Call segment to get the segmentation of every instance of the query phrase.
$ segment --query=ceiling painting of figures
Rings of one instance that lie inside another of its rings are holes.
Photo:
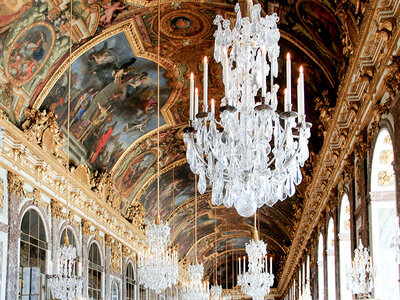
[[[122,32],[109,38],[90,49],[80,56],[72,63],[70,115],[70,126],[73,137],[73,151],[85,158],[88,164],[95,168],[105,167],[110,170],[118,158],[134,141],[150,131],[155,129],[157,125],[157,115],[156,111],[157,103],[157,67],[155,63],[147,59],[135,56],[125,34]],[[68,72],[66,71],[56,83],[44,101],[42,107],[58,114],[57,122],[64,127],[67,122]],[[166,84],[166,80],[163,76],[165,70],[161,68],[160,85],[160,103],[161,107],[165,104],[172,90]],[[161,116],[160,125],[165,124],[165,120]]]

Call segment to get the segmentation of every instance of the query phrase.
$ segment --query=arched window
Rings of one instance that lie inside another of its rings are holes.
[[[111,299],[114,300],[119,300],[119,289],[118,284],[115,280],[112,285],[111,295],[112,295]]]
[[[127,300],[131,300],[136,299],[135,294],[136,296],[136,284],[135,280],[133,264],[130,262],[129,264],[128,262],[126,277],[126,286]]]
[[[32,297],[41,299],[45,297],[45,285],[46,263],[46,254],[47,246],[45,228],[42,220],[37,211],[33,209],[29,209],[24,215],[22,219],[21,226],[20,255],[20,271],[19,269],[20,284],[19,299],[31,298]]]
[[[331,218],[328,224],[327,243],[327,272],[328,296],[328,300],[335,300],[336,298],[336,282],[335,273],[336,275],[335,266],[335,257],[334,236],[335,236],[334,231],[335,230],[334,226],[333,219]]]
[[[88,295],[90,300],[93,299],[98,300],[102,299],[102,274],[103,268],[102,266],[100,252],[97,243],[92,243],[89,250],[89,256],[88,279]]]
[[[324,291],[325,287],[324,282],[324,263],[323,244],[323,238],[322,234],[319,235],[318,248],[318,298],[322,300],[324,299]]]
[[[396,216],[395,177],[392,165],[394,157],[392,142],[388,131],[385,129],[379,133],[374,150],[371,171],[371,196],[370,213],[371,253],[376,270],[374,291],[374,298],[381,299],[400,299],[399,286],[398,281],[399,275],[398,266],[395,262],[396,253],[389,246],[395,233],[397,225]]]
[[[351,265],[351,255],[350,232],[350,206],[347,194],[344,194],[341,203],[340,211],[339,244],[340,271],[340,298],[343,300],[352,300],[352,295],[347,288],[347,273]]]

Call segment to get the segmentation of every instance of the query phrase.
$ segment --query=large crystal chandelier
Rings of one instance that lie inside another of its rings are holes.
[[[169,246],[171,229],[166,221],[165,225],[160,219],[160,166],[159,155],[157,155],[157,216],[155,221],[146,227],[145,251],[139,256],[138,263],[138,275],[140,284],[158,294],[167,288],[171,287],[176,284],[179,272],[178,259],[178,254],[175,248]],[[160,84],[159,80],[160,76],[160,26],[158,26],[157,61],[157,153],[160,153],[160,136],[159,132],[160,124]],[[158,24],[160,24],[160,0],[158,0]]]
[[[243,273],[241,269],[240,258],[239,261],[239,265],[238,284],[241,288],[242,293],[256,300],[262,300],[270,291],[270,289],[274,282],[274,276],[272,273],[272,258],[270,258],[270,270],[268,274],[266,253],[267,254],[266,244],[263,241],[258,239],[258,234],[255,228],[254,236],[250,243],[246,243],[246,250],[248,258],[248,269],[246,272],[246,261],[245,256],[243,262]]]
[[[372,259],[369,254],[368,248],[364,248],[361,239],[360,239],[358,248],[354,252],[354,258],[350,269],[348,272],[348,284],[347,288],[351,291],[352,294],[357,294],[359,299],[367,298],[373,287],[373,281],[374,273],[372,263]]]
[[[202,277],[203,279],[204,268],[203,264],[199,264],[196,260],[196,263],[188,266],[188,271],[190,279],[189,283],[183,286],[183,300],[209,300],[210,294],[209,286],[208,282],[203,282]]]
[[[70,245],[68,240],[67,229],[64,231],[66,232],[65,236],[64,243],[58,250],[58,262],[59,264],[57,273],[53,275],[49,275],[47,282],[51,292],[52,297],[55,299],[59,299],[63,300],[74,299],[81,295],[83,285],[83,281],[82,277],[74,275],[76,254],[76,248]]]
[[[250,17],[242,18],[239,4],[234,8],[237,13],[235,26],[231,30],[230,21],[218,15],[214,20],[217,30],[214,35],[215,39],[214,57],[217,63],[222,62],[225,96],[221,101],[219,122],[216,117],[213,98],[211,101],[211,111],[208,111],[208,99],[207,92],[208,72],[207,57],[204,61],[203,98],[203,111],[199,112],[198,90],[194,88],[194,79],[192,73],[190,83],[190,126],[185,129],[184,140],[187,145],[187,159],[192,171],[199,176],[199,191],[202,195],[206,190],[206,176],[212,185],[212,204],[217,205],[234,206],[241,216],[249,217],[255,213],[258,208],[265,204],[271,206],[278,201],[295,194],[295,187],[303,180],[300,169],[309,156],[308,145],[311,124],[305,122],[304,105],[304,76],[302,67],[300,68],[297,89],[297,101],[298,113],[291,110],[291,61],[288,53],[286,68],[286,84],[283,113],[277,112],[279,86],[273,82],[278,75],[278,58],[280,49],[278,45],[280,35],[277,25],[279,17],[275,14],[260,18],[261,5],[253,5],[250,10]],[[267,75],[271,81],[267,87]]]

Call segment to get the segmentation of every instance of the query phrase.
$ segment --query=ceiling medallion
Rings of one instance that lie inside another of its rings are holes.
[[[278,58],[280,49],[278,45],[280,35],[277,25],[279,19],[276,14],[264,17],[260,17],[261,5],[255,5],[250,8],[250,17],[242,18],[240,8],[237,3],[235,10],[237,14],[235,27],[231,30],[230,21],[218,15],[213,22],[216,26],[214,56],[217,63],[222,62],[225,97],[221,100],[220,121],[216,119],[214,100],[211,98],[211,111],[208,111],[208,68],[207,57],[204,61],[203,110],[199,112],[199,91],[194,89],[194,79],[192,73],[190,83],[190,126],[185,129],[184,140],[187,145],[187,159],[192,171],[199,176],[199,191],[202,195],[206,190],[206,176],[212,185],[212,204],[217,205],[234,206],[241,216],[248,217],[254,214],[258,208],[266,204],[270,206],[295,194],[295,186],[301,182],[302,178],[300,169],[309,156],[308,145],[311,124],[305,121],[304,102],[304,69],[300,67],[297,85],[297,112],[292,111],[291,62],[289,53],[286,62],[286,84],[283,113],[277,112],[279,86],[273,82],[278,75]],[[271,79],[267,87],[267,75]]]

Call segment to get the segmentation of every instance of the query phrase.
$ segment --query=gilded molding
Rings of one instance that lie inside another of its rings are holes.
[[[121,272],[121,259],[122,261],[121,249],[120,244],[116,241],[114,241],[111,246],[111,270],[113,270],[119,273]]]

